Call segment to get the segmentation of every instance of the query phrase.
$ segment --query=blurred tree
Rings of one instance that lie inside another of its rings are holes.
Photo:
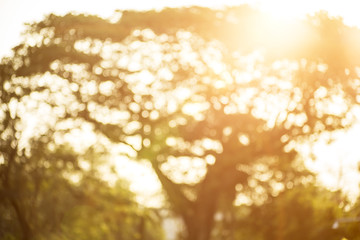
[[[105,183],[91,177],[83,178],[80,186],[76,190],[77,202],[74,204],[65,212],[60,232],[56,234],[52,234],[44,237],[44,239],[49,239],[49,236],[55,239],[85,239],[149,239],[163,239],[163,232],[160,224],[160,218],[156,212],[150,209],[146,209],[142,208],[136,204],[131,193],[122,186],[120,181],[115,187],[110,187]]]
[[[6,173],[6,182],[0,187],[0,209],[2,216],[0,223],[0,239],[127,239],[163,239],[159,216],[154,211],[143,208],[136,203],[132,195],[120,181],[113,187],[100,179],[94,171],[86,171],[78,166],[74,169],[72,164],[76,165],[79,157],[63,146],[58,146],[60,150],[50,151],[44,143],[35,143],[40,148],[36,148],[33,141],[31,157],[18,160],[21,156],[16,156],[16,164],[13,164],[10,174],[5,166],[1,164],[1,170]]]
[[[305,169],[297,153],[299,143],[314,141],[321,134],[350,126],[353,119],[351,108],[359,101],[359,82],[358,78],[359,50],[356,44],[360,35],[358,29],[345,26],[340,19],[333,19],[322,13],[302,21],[287,23],[277,21],[246,6],[215,10],[197,7],[144,12],[126,11],[115,13],[119,20],[111,22],[94,16],[76,15],[69,14],[62,17],[51,15],[41,22],[29,25],[24,43],[15,48],[13,58],[3,60],[3,69],[13,69],[2,80],[7,89],[11,87],[15,93],[18,85],[25,79],[30,79],[33,94],[39,91],[37,87],[46,88],[46,96],[42,101],[52,108],[57,119],[72,119],[75,129],[77,121],[90,123],[94,131],[119,145],[123,152],[132,158],[148,160],[159,178],[173,209],[183,220],[187,231],[184,237],[189,240],[207,240],[211,238],[215,215],[225,206],[231,206],[239,192],[254,202],[264,202],[266,197],[284,189],[311,180],[311,176]]]
[[[340,192],[333,192],[309,185],[305,186],[300,186],[296,188],[286,190],[275,197],[270,197],[263,205],[242,206],[235,210],[239,213],[236,225],[233,238],[223,238],[226,239],[247,239],[249,238],[262,240],[279,239],[334,239],[340,239],[345,236],[341,231],[332,227],[336,219],[343,215],[343,210],[339,206],[339,201],[342,197]]]
[[[107,157],[104,146],[98,142],[88,147],[67,139],[74,138],[74,123],[67,117],[63,119],[56,108],[52,109],[45,99],[50,95],[48,86],[40,87],[32,83],[33,79],[13,78],[14,70],[6,61],[0,67],[0,195],[0,239],[22,239],[26,240],[43,239],[162,239],[163,235],[161,228],[159,216],[152,210],[143,208],[136,203],[133,194],[128,191],[122,180],[118,181],[114,187],[101,180],[100,168]]]
[[[360,239],[360,217],[359,219],[360,213],[360,203],[359,198],[358,198],[354,205],[350,208],[350,210],[345,211],[345,214],[341,217],[337,219],[333,226],[336,231],[340,234],[346,239],[352,239],[356,240]]]

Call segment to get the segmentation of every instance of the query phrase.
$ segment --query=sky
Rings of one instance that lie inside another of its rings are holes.
[[[9,54],[11,48],[15,46],[21,41],[20,34],[24,29],[24,23],[27,22],[39,21],[46,15],[50,13],[65,14],[71,11],[76,12],[95,14],[105,17],[111,16],[115,9],[133,9],[144,10],[153,8],[158,9],[165,7],[172,7],[196,5],[215,7],[219,7],[223,5],[236,5],[246,3],[260,8],[284,19],[291,17],[299,17],[321,10],[325,10],[334,15],[338,15],[342,16],[347,24],[360,26],[360,15],[358,11],[360,4],[359,0],[271,0],[223,0],[219,1],[209,0],[135,0],[128,1],[122,0],[64,0],[60,1],[42,0],[0,0],[0,32],[2,37],[0,37],[0,57]]]
[[[220,1],[202,0],[134,0],[129,1],[121,0],[64,0],[60,1],[40,0],[0,0],[0,58],[10,54],[11,48],[17,45],[21,41],[20,34],[24,29],[24,22],[40,21],[45,15],[52,13],[61,15],[71,12],[95,14],[105,17],[109,17],[117,8],[122,10],[129,9],[145,10],[150,9],[160,9],[164,7],[174,7],[196,5],[215,7],[220,7],[224,5],[236,5],[246,3],[260,8],[284,20],[295,17],[303,17],[307,14],[311,14],[317,11],[324,10],[328,11],[330,15],[337,16],[341,16],[346,24],[360,27],[359,0],[272,0],[224,0]],[[323,143],[318,144],[316,149],[318,158],[316,163],[312,162],[308,163],[311,168],[321,173],[319,177],[324,183],[331,187],[344,187],[348,192],[358,188],[359,176],[356,171],[359,160],[357,150],[357,146],[360,141],[360,123],[349,132],[339,134],[338,140],[331,145]],[[145,176],[148,176],[153,187],[146,194],[150,195],[156,192],[160,187],[156,182],[155,176],[146,167],[138,165],[132,167],[133,171],[126,171],[128,176],[140,173]],[[136,192],[144,192],[142,178],[137,178],[132,183],[131,188]],[[127,167],[122,162],[119,166],[120,170]]]

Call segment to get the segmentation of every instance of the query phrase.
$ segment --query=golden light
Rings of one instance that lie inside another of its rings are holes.
[[[270,1],[266,0],[256,1],[257,2],[246,0],[248,1],[223,1],[234,5],[245,3],[252,4],[276,17],[281,22],[288,21],[297,18],[303,18],[308,14],[312,14],[320,10],[328,11],[330,15],[338,15],[343,17],[346,24],[360,26],[360,15],[359,15],[356,1],[345,0],[341,1],[311,0],[294,1],[284,0],[276,0]],[[68,11],[89,12],[105,17],[109,17],[116,8],[138,8],[138,10],[143,10],[146,8],[159,8],[163,5],[165,5],[165,1],[134,1],[127,6],[118,3],[122,1],[110,0],[105,0],[107,1],[98,2],[94,5],[95,2],[91,3],[84,3],[84,1],[65,1],[65,5],[62,1],[60,8],[60,6],[55,10],[58,14],[62,14]],[[189,1],[181,3],[172,1],[172,3],[166,3],[166,5],[174,7],[182,5],[191,5],[200,3],[200,5],[213,6],[219,5],[219,1]],[[46,4],[38,4],[37,11],[47,12],[48,10],[54,11],[53,5],[51,8],[45,9],[48,5]],[[183,110],[190,115],[194,115],[199,110],[192,106],[191,107],[187,106]],[[141,181],[141,187],[145,188],[156,185],[152,182],[145,181]],[[214,85],[218,88],[225,86],[226,82],[218,80]],[[183,89],[178,95],[188,97],[189,92],[188,89]],[[215,62],[214,65],[215,72],[222,70],[223,66]],[[109,86],[104,84],[100,90],[105,93],[109,91]],[[211,157],[205,160],[210,164],[212,164],[216,161]],[[135,169],[140,167],[136,165],[128,167],[130,169]],[[246,144],[246,136],[242,136],[241,140]],[[29,14],[34,15],[33,11],[29,11]],[[142,175],[146,178],[147,172]],[[71,6],[72,9],[68,9],[67,6]],[[290,42],[287,38],[284,42]],[[242,76],[245,80],[248,76]],[[296,35],[296,39],[301,36]],[[149,77],[147,81],[152,81]],[[196,106],[201,109],[201,105]],[[30,17],[25,20],[29,21]],[[10,11],[8,13],[10,16]]]
[[[275,0],[270,1],[262,0],[258,0],[254,5],[258,7],[264,11],[269,13],[285,21],[285,20],[297,18],[302,18],[320,11],[324,11],[328,12],[332,16],[338,16],[343,18],[345,24],[352,26],[360,27],[360,16],[357,10],[358,4],[357,0],[332,1],[320,0],[307,0],[297,1]],[[251,5],[252,1],[246,1]]]

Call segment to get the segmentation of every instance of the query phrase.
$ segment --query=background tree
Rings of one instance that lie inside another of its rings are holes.
[[[0,163],[0,239],[22,239],[26,240],[43,239],[162,239],[163,235],[160,225],[160,217],[152,210],[139,206],[135,201],[133,194],[129,192],[123,180],[118,180],[114,186],[102,180],[104,161],[108,164],[106,148],[99,140],[93,142],[94,146],[74,141],[78,124],[67,117],[62,117],[60,105],[54,105],[59,85],[59,81],[54,85],[49,81],[40,86],[35,82],[39,79],[15,77],[13,66],[5,59],[0,66]],[[83,128],[86,123],[80,123]],[[83,129],[82,134],[87,134]]]
[[[252,201],[261,203],[270,195],[282,190],[311,180],[311,176],[305,169],[297,153],[298,143],[315,140],[321,134],[350,126],[353,119],[352,108],[358,101],[359,84],[357,70],[359,51],[355,44],[359,38],[359,30],[345,26],[340,19],[329,18],[326,14],[320,14],[303,21],[282,23],[246,6],[215,10],[197,7],[143,12],[128,11],[118,12],[119,20],[112,22],[93,16],[76,15],[69,14],[62,17],[51,15],[41,22],[30,25],[24,43],[14,49],[14,57],[4,62],[15,71],[3,79],[5,85],[20,78],[33,79],[33,92],[45,83],[49,93],[44,101],[59,112],[58,118],[89,123],[92,129],[118,145],[122,152],[132,158],[148,160],[156,173],[173,209],[183,220],[187,231],[184,236],[188,239],[206,240],[211,238],[215,215],[222,210],[222,206],[231,206],[239,192]]]
[[[234,237],[234,239],[245,239],[248,237],[255,239],[316,239],[322,238],[331,239],[340,239],[345,236],[341,230],[337,229],[333,229],[334,222],[343,215],[343,209],[339,208],[340,202],[344,203],[340,192],[328,192],[330,191],[309,185],[286,190],[278,196],[267,199],[265,204],[259,205],[243,206],[238,209],[237,224],[234,232],[240,237]]]

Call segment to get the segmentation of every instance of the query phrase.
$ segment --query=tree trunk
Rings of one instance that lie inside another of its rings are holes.
[[[31,230],[29,225],[25,218],[25,217],[22,211],[21,211],[19,206],[16,200],[12,198],[11,197],[10,202],[14,209],[16,213],[18,219],[22,234],[22,240],[30,240],[31,238]]]
[[[215,169],[208,169],[208,172],[204,180],[199,184],[200,188],[198,192],[197,198],[195,203],[191,212],[192,214],[189,219],[185,219],[185,223],[188,233],[187,240],[210,240],[212,236],[212,231],[215,224],[215,215],[219,209],[220,200],[226,201],[224,204],[231,206],[235,198],[236,194],[235,187],[237,183],[243,183],[247,181],[247,174],[238,171],[236,168],[231,166],[229,169],[221,169],[224,171],[212,171]]]
[[[206,202],[197,202],[197,205],[195,210],[195,214],[192,218],[185,222],[186,227],[187,231],[187,240],[209,240],[210,238],[214,223],[215,205],[215,201],[211,199],[210,201],[210,199]]]
[[[196,201],[194,203],[192,211],[190,211],[192,214],[189,219],[186,219],[185,223],[187,230],[188,235],[186,240],[209,240],[211,237],[211,233],[213,229],[214,223],[214,216],[216,212],[218,200],[221,193],[218,189],[218,180],[214,181],[215,179],[212,171],[210,170],[204,179],[199,185],[199,189]]]
[[[15,191],[10,182],[11,174],[14,170],[13,171],[13,166],[15,162],[15,158],[17,153],[17,145],[18,147],[17,143],[15,148],[9,148],[8,153],[7,159],[8,159],[6,168],[5,169],[4,177],[2,183],[5,190],[11,194],[8,197],[8,199],[15,212],[16,215],[19,223],[22,235],[22,240],[29,240],[32,238],[32,234],[30,226],[27,220],[26,219],[24,212],[23,212],[17,199],[13,194]],[[14,132],[15,132],[13,125],[12,127]]]
[[[205,178],[201,182],[197,184],[198,189],[197,193],[196,200],[190,200],[185,196],[180,184],[175,183],[164,174],[161,170],[158,163],[154,157],[151,162],[152,166],[160,181],[167,195],[175,213],[179,214],[184,222],[186,229],[186,240],[210,240],[212,231],[214,227],[214,217],[217,211],[219,201],[222,196],[228,196],[229,204],[231,204],[235,197],[235,187],[237,183],[246,181],[247,175],[238,171],[235,167],[231,166],[230,167],[226,166],[219,169],[217,168],[209,168]]]

